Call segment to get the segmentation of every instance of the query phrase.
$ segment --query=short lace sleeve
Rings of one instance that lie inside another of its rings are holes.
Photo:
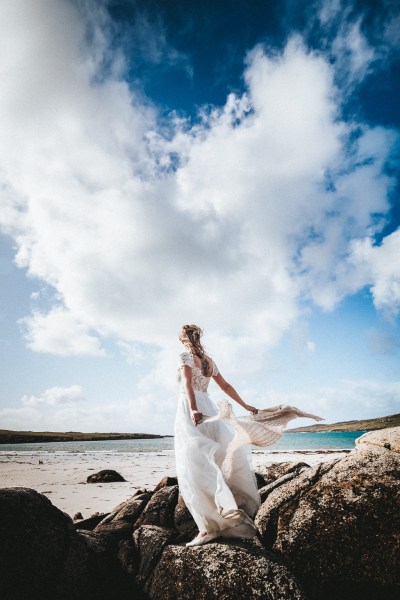
[[[186,365],[192,368],[193,366],[193,359],[192,354],[188,352],[183,352],[185,353],[180,354],[179,365],[181,367]]]
[[[212,372],[212,376],[217,376],[219,373],[218,367],[217,366],[213,360],[212,362],[213,368]]]

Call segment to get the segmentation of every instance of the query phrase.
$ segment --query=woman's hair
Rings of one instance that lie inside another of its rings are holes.
[[[209,367],[209,363],[205,357],[205,351],[203,346],[200,341],[203,334],[203,330],[199,326],[192,324],[182,326],[181,330],[179,334],[179,340],[184,344],[186,348],[200,359],[201,363],[201,370],[204,376],[208,376]]]

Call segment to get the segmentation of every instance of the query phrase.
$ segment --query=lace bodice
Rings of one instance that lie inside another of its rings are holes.
[[[207,392],[208,385],[212,375],[213,376],[218,375],[219,371],[213,360],[212,363],[212,374],[209,376],[204,376],[200,368],[196,365],[194,361],[193,356],[190,352],[185,352],[180,355],[178,378],[181,382],[181,367],[185,365],[189,366],[192,370],[192,386],[195,391]]]

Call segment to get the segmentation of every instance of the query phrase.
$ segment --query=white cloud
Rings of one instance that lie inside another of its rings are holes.
[[[22,407],[0,409],[0,418],[3,429],[34,430],[104,432],[142,432],[164,434],[173,434],[173,417],[176,401],[175,394],[167,393],[161,399],[158,393],[144,392],[134,399],[114,403],[96,404],[82,403],[79,393],[75,396],[67,391],[80,386],[73,386],[69,388],[55,388],[48,390],[38,398],[34,396],[22,398]],[[269,390],[263,393],[247,390],[243,395],[250,403],[260,407],[282,404],[294,405],[324,418],[326,423],[348,420],[378,417],[399,413],[400,381],[382,382],[364,380],[339,381],[337,386],[317,388],[308,393],[280,392]],[[311,424],[308,419],[299,419],[292,423],[291,427]],[[242,410],[235,404],[234,409],[238,415]]]
[[[392,149],[396,135],[384,128],[371,128],[340,120],[340,95],[334,83],[334,67],[320,54],[307,51],[300,38],[292,38],[282,54],[269,54],[260,46],[249,54],[244,74],[247,90],[241,97],[231,93],[223,107],[203,111],[203,120],[193,127],[172,115],[161,127],[157,110],[123,79],[123,60],[109,51],[106,14],[91,3],[91,12],[80,12],[75,4],[53,0],[8,2],[0,24],[2,67],[0,175],[4,189],[1,214],[2,230],[13,237],[18,247],[16,264],[57,291],[53,307],[39,307],[21,322],[31,349],[61,355],[101,355],[101,338],[114,338],[128,355],[137,357],[138,343],[160,348],[157,371],[147,381],[162,382],[175,357],[171,350],[177,330],[183,322],[199,322],[207,329],[210,352],[228,355],[231,366],[248,372],[261,366],[263,353],[276,343],[299,314],[299,299],[310,299],[325,308],[332,308],[342,297],[369,283],[378,306],[397,301],[392,289],[397,275],[376,259],[367,279],[353,260],[354,241],[373,234],[383,226],[373,215],[386,212],[393,181],[382,168]],[[361,44],[350,46],[353,68],[362,76],[371,60]],[[96,34],[88,42],[87,23]],[[176,157],[179,167],[174,171],[171,166]],[[351,44],[345,35],[342,44]]]
[[[20,324],[22,328],[26,333],[25,335],[28,347],[37,352],[46,352],[61,356],[67,356],[71,355],[80,356],[86,355],[99,356],[106,354],[101,347],[98,338],[89,334],[85,325],[75,319],[72,314],[63,308],[55,306],[46,315],[39,312],[33,312],[32,316],[21,319]]]
[[[400,313],[400,232],[399,230],[385,237],[380,245],[374,245],[373,240],[369,237],[359,240],[354,241],[353,246],[353,250],[350,259],[364,279],[365,285],[371,286],[371,291],[376,307],[381,310],[385,311],[394,316]]]
[[[33,407],[41,405],[54,406],[69,404],[80,403],[84,398],[83,391],[80,385],[74,385],[66,388],[56,386],[46,390],[39,396],[29,395],[24,395],[21,400],[22,404],[27,407]]]
[[[353,88],[364,81],[374,71],[387,68],[390,63],[398,59],[400,48],[400,36],[399,32],[400,18],[397,4],[391,0],[382,0],[378,8],[367,3],[362,6],[347,0],[322,0],[315,3],[309,14],[308,32],[312,37],[317,27],[319,31],[320,44],[336,63],[335,71],[337,78],[344,87]]]
[[[342,78],[346,80],[346,83],[353,85],[358,83],[364,79],[377,57],[375,49],[371,47],[361,30],[362,19],[359,18],[355,21],[343,21],[340,29],[332,45],[332,53],[338,64],[338,72]]]

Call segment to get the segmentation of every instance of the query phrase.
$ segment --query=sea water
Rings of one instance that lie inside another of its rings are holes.
[[[72,457],[77,454],[95,453],[99,452],[110,453],[140,453],[173,451],[174,440],[172,436],[163,438],[124,440],[58,442],[11,444],[0,444],[0,460],[5,460],[12,455],[14,459],[19,455],[23,456],[32,453],[42,453],[47,455],[56,454],[62,454],[65,458]],[[365,431],[355,432],[285,432],[281,438],[274,444],[265,448],[269,451],[278,452],[297,450],[330,450],[353,449],[355,445],[355,440],[362,435]]]

